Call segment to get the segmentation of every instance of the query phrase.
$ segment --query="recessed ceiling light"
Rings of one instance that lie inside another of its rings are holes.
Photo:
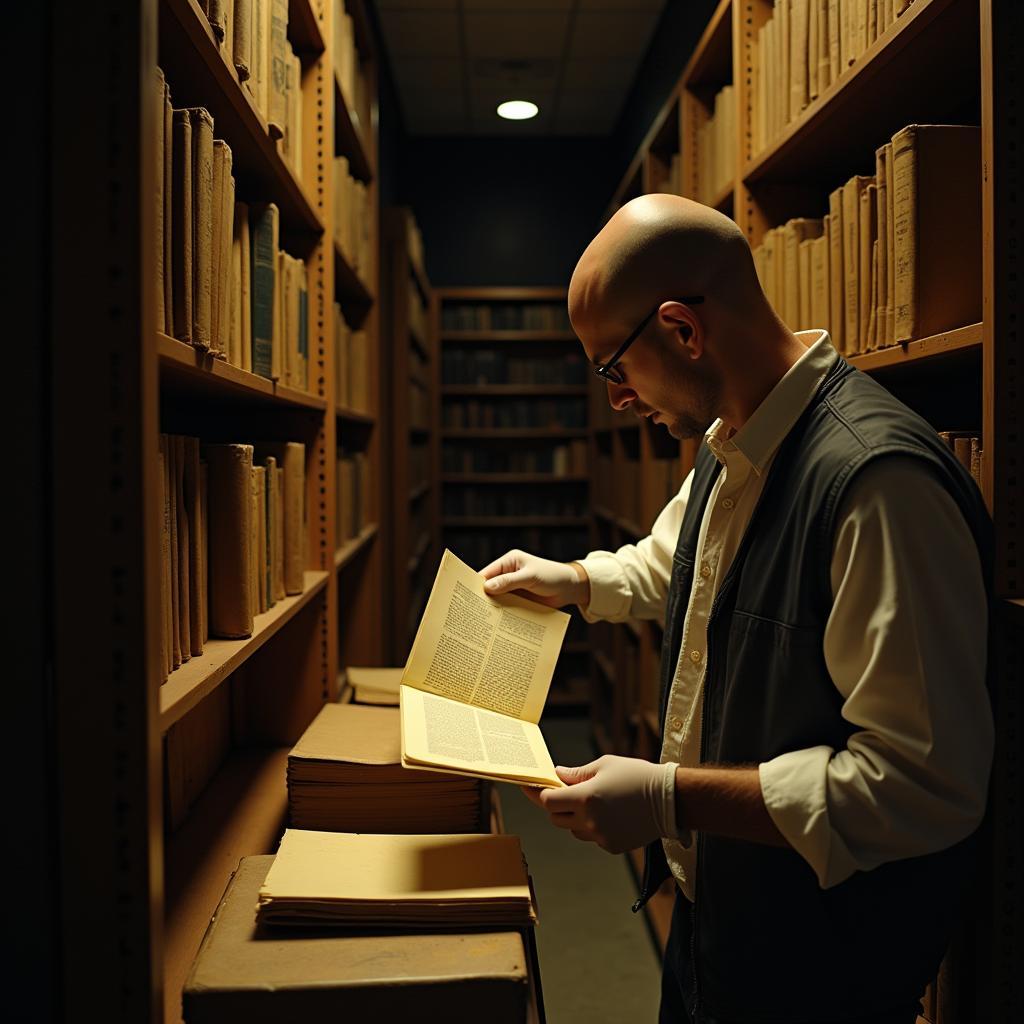
[[[496,109],[499,116],[506,119],[515,120],[525,120],[535,117],[539,111],[538,106],[533,102],[522,100],[509,100],[498,105]]]

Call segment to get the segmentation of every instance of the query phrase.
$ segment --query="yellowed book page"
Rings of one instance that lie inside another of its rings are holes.
[[[520,843],[517,836],[480,834],[400,835],[355,834],[286,829],[276,856],[259,893],[260,905],[271,899],[308,899],[316,902],[417,901],[432,903],[470,899],[530,902],[529,886]]]
[[[570,616],[511,594],[495,598],[485,595],[482,577],[447,549],[443,556],[402,677],[402,684],[537,724],[540,718]]]
[[[403,685],[400,696],[402,751],[402,765],[408,768],[422,768],[488,779],[500,779],[536,786],[560,788],[564,785],[558,777],[539,727],[535,724],[485,710]]]

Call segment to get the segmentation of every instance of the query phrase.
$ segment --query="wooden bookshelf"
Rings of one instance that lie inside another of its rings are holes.
[[[448,428],[441,431],[443,438],[452,439],[493,440],[570,439],[587,437],[587,429],[557,428]]]
[[[514,329],[502,330],[465,330],[443,329],[442,342],[479,343],[489,345],[496,343],[524,343],[579,342],[573,331],[553,330],[518,330]]]
[[[584,527],[590,524],[588,517],[510,515],[508,516],[445,516],[443,520],[444,525],[449,528],[458,527],[476,529],[492,527],[514,529],[520,527]]]
[[[335,551],[334,564],[336,571],[341,571],[350,566],[367,547],[372,543],[379,533],[379,527],[377,523],[370,523],[362,528],[357,536],[342,543]]]
[[[442,483],[457,484],[546,484],[568,484],[587,483],[590,478],[585,474],[524,473],[472,473],[456,474],[452,473],[442,476]]]
[[[588,390],[586,386],[556,385],[530,385],[509,384],[505,385],[452,385],[442,388],[442,395],[446,397],[498,397],[507,396],[511,397],[576,396],[585,396]]]
[[[992,567],[1000,615],[991,661],[996,668],[997,736],[990,816],[998,852],[988,851],[987,893],[976,906],[974,960],[964,969],[974,977],[973,1006],[948,1024],[1010,1016],[1020,1000],[1020,980],[1008,965],[1021,960],[1020,933],[995,926],[1022,911],[1019,866],[1023,861],[1015,788],[1019,789],[1018,738],[1009,722],[1019,718],[1021,572],[1019,551],[1024,503],[1019,318],[1021,163],[1024,139],[1016,85],[1024,41],[1015,5],[1003,0],[915,0],[847,69],[754,153],[757,33],[778,8],[771,0],[722,0],[614,191],[605,219],[632,197],[654,189],[671,145],[671,126],[678,110],[680,150],[684,156],[683,195],[695,196],[694,170],[699,164],[696,132],[716,91],[731,81],[737,89],[737,154],[731,183],[710,198],[710,204],[736,221],[752,246],[791,217],[818,217],[827,211],[829,193],[854,174],[873,174],[875,150],[908,124],[978,124],[982,132],[982,320],[900,345],[847,354],[847,359],[924,415],[938,430],[975,428],[983,438],[982,491],[995,523],[996,547]],[[636,423],[608,408],[606,389],[594,381],[590,414],[596,544],[608,550],[636,540],[664,502],[664,486],[681,483],[692,465],[697,443],[677,445],[649,423]],[[655,623],[594,626],[593,729],[598,749],[649,756],[658,750],[657,695],[643,681],[656,676],[661,630]]]
[[[335,278],[335,292],[336,298],[348,312],[353,306],[355,311],[353,319],[357,325],[361,322],[368,308],[373,302],[373,294],[354,267],[350,259],[343,250],[339,242],[335,239],[334,244]]]
[[[335,408],[336,418],[344,424],[350,427],[361,428],[368,428],[374,426],[376,422],[376,418],[375,414],[358,411],[338,404]]]

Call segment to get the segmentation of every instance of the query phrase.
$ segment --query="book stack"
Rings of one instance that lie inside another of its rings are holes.
[[[324,706],[288,756],[287,778],[291,824],[296,828],[343,832],[408,834],[412,833],[477,832],[489,829],[489,789],[480,780],[451,774],[410,770],[402,767],[399,712],[395,707],[332,703]]]
[[[308,390],[309,330],[307,273],[304,262],[279,249],[279,210],[274,203],[247,204],[236,199],[231,150],[225,141],[214,138],[214,119],[204,107],[173,109],[168,83],[158,68],[158,117],[155,243],[157,283],[156,329],[236,366],[301,390]]]
[[[771,16],[758,30],[754,42],[752,87],[752,149],[755,154],[764,149],[811,103],[850,70],[863,53],[911,6],[912,0],[776,0]]]
[[[977,433],[968,431],[940,431],[939,436],[961,464],[971,475],[980,490],[982,487],[982,467],[984,455],[981,436]]]
[[[326,925],[425,928],[464,926],[496,928],[533,926],[537,920],[520,843],[515,835],[362,835],[288,829],[258,895],[257,921],[274,925],[319,926]]]
[[[161,533],[162,657],[164,679],[183,663],[203,653],[203,646],[208,637],[241,638],[251,635],[255,617],[287,594],[302,593],[305,561],[304,445],[293,442],[266,444],[200,444],[199,438],[162,434],[159,458],[163,524]]]
[[[563,443],[529,448],[523,447],[512,450],[489,450],[476,445],[447,441],[442,450],[442,465],[444,473],[549,473],[555,476],[573,475],[585,473],[587,469],[587,440],[582,438]]]
[[[334,238],[349,264],[358,276],[365,281],[371,273],[371,208],[366,184],[354,178],[350,172],[348,158],[341,156],[334,159],[335,207]]]
[[[397,707],[399,702],[399,686],[403,668],[371,668],[350,666],[345,669],[347,682],[352,687],[352,699],[355,703],[379,706]]]
[[[334,303],[335,377],[337,404],[355,411],[369,413],[372,409],[370,390],[368,336],[365,330],[352,330],[345,319],[339,304]]]
[[[491,399],[447,400],[442,406],[442,425],[451,428],[583,428],[586,424],[586,412],[585,399],[509,398],[503,397],[499,400]]]
[[[696,199],[709,205],[733,180],[736,157],[737,125],[736,118],[736,93],[733,85],[726,85],[715,95],[712,114],[697,129],[697,149],[699,156],[699,166],[697,170]]]
[[[959,328],[981,320],[981,139],[978,127],[953,125],[910,125],[875,152],[875,175],[855,175],[829,195],[829,213],[823,218],[795,218],[767,232],[753,252],[756,269],[766,296],[791,330],[827,328],[840,353],[854,355]]]
[[[371,507],[371,487],[369,477],[369,463],[365,452],[339,452],[337,460],[337,540],[339,544],[356,537],[370,521]]]

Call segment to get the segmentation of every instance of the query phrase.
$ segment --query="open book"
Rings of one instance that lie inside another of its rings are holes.
[[[512,782],[539,787],[562,787],[538,725],[570,615],[514,595],[486,596],[481,576],[446,549],[400,683],[402,766]]]

